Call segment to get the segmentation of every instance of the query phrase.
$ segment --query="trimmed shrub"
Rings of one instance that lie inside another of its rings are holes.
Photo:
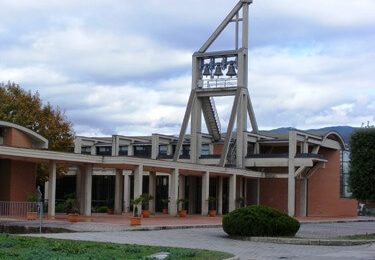
[[[300,225],[297,220],[278,210],[269,207],[253,205],[235,210],[224,216],[222,222],[224,231],[229,235],[236,236],[294,236],[299,229]]]

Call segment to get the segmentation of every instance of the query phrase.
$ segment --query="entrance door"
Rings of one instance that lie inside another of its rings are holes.
[[[156,176],[156,183],[155,202],[155,211],[158,212],[162,212],[162,210],[164,207],[164,206],[162,202],[163,199],[168,199],[168,176]]]

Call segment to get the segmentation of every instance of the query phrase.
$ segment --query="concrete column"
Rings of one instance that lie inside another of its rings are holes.
[[[54,217],[55,215],[55,208],[56,188],[56,162],[52,161],[50,161],[49,164],[49,182],[48,189],[49,187],[48,198],[48,213],[49,217]]]
[[[81,151],[82,141],[80,137],[76,137],[74,140],[74,153],[82,154],[81,153]]]
[[[229,212],[230,212],[236,209],[236,175],[232,174],[234,175],[230,175],[229,180],[229,208],[228,206]]]
[[[128,144],[128,156],[134,156],[134,147],[131,143],[129,146]]]
[[[131,190],[130,183],[130,174],[126,173],[124,175],[124,194],[123,192],[124,199],[123,197],[124,204],[123,209],[124,207],[124,212],[129,212],[130,210],[130,188]]]
[[[113,135],[112,138],[112,156],[118,156],[119,154],[119,136],[117,135]]]
[[[300,188],[300,216],[302,217],[306,217],[307,215],[307,192],[308,180],[307,178],[303,178],[301,179]]]
[[[209,172],[205,172],[202,176],[202,191],[201,213],[203,215],[207,215],[208,213],[208,207],[209,189]]]
[[[178,198],[181,199],[185,199],[185,177],[184,175],[180,175],[179,178],[179,193]]]
[[[149,194],[155,198],[149,202],[149,210],[151,213],[155,213],[155,203],[156,197],[155,199],[156,191],[156,172],[150,172],[149,177]]]
[[[243,177],[243,190],[244,188],[243,192],[244,196],[243,194],[244,200],[244,206],[247,206],[248,204],[248,193],[247,195],[248,191],[247,193],[248,185],[248,179],[245,177]]]
[[[219,177],[218,178],[218,188],[217,199],[218,205],[217,212],[220,216],[222,214],[223,202],[223,177],[221,176]]]
[[[138,165],[134,171],[134,199],[135,199],[141,196],[143,191],[142,192],[143,178],[143,165]]]
[[[198,160],[200,155],[201,149],[201,130],[202,120],[201,115],[202,113],[201,102],[198,98],[194,100],[192,108],[191,121],[191,132],[190,153],[190,158],[192,163],[197,163]],[[194,62],[193,65],[194,67]]]
[[[91,165],[87,165],[85,168],[84,177],[82,182],[84,189],[83,188],[84,197],[83,202],[84,200],[84,206],[82,214],[85,216],[91,216],[92,192],[92,180],[93,166]]]
[[[159,153],[159,136],[156,134],[152,134],[152,144],[151,157],[152,159],[156,159],[158,157]]]
[[[288,169],[288,214],[291,216],[295,216],[295,176],[294,178],[295,170],[295,159],[297,139],[297,135],[295,131],[289,131],[289,148]]]
[[[115,198],[114,213],[117,214],[122,214],[122,208],[123,202],[122,204],[123,194],[123,187],[124,189],[123,181],[123,177],[122,170],[116,170],[115,185]]]
[[[169,213],[171,216],[175,216],[177,213],[177,206],[178,194],[179,170],[177,169],[173,169],[170,178],[170,183],[169,181],[170,191],[169,195],[170,199],[169,208]]]
[[[134,199],[136,199],[142,195],[143,189],[142,191],[143,183],[143,165],[138,165],[134,171]],[[142,205],[138,205],[138,212],[142,212]]]
[[[260,180],[258,177],[257,182],[257,195],[256,199],[257,201],[257,205],[260,205]]]

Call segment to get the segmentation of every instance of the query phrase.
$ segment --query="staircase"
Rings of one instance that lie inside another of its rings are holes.
[[[219,119],[214,100],[212,97],[202,97],[201,100],[203,114],[207,123],[208,132],[212,137],[214,141],[219,141],[221,138],[221,128]]]
[[[230,143],[229,150],[228,148],[227,160],[227,164],[230,166],[235,166],[236,164],[236,149],[237,143],[235,139],[232,139]]]

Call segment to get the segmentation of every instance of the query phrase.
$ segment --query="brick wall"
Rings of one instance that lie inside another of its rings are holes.
[[[6,128],[4,132],[4,145],[12,146],[15,147],[32,148],[33,145],[30,137],[26,134],[22,132],[17,129],[11,128]]]
[[[356,200],[343,198],[340,198],[340,151],[327,149],[321,149],[319,153],[323,154],[328,160],[324,169],[320,169],[309,178],[308,185],[308,216],[323,216],[327,217],[350,216],[356,216],[357,214],[356,210],[357,204]]]

